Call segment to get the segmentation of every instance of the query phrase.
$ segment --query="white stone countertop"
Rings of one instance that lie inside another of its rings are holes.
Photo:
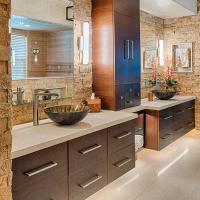
[[[175,97],[169,100],[162,100],[154,99],[154,101],[150,102],[146,99],[143,99],[140,106],[130,108],[122,110],[124,112],[132,112],[130,113],[138,112],[144,110],[156,110],[158,111],[166,109],[183,103],[193,100],[197,99],[196,98],[195,96],[175,96]]]
[[[84,120],[77,124],[72,126],[60,126],[56,124],[49,119],[40,121],[40,125],[35,127],[30,123],[14,126],[12,133],[12,159],[13,159],[35,152],[55,145],[86,135],[106,128],[128,121],[138,118],[137,114],[130,113],[118,111],[118,112],[111,111],[107,111],[103,110],[102,112],[98,113],[89,113],[87,117]]]

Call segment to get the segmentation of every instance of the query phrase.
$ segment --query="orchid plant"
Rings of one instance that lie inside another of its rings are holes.
[[[147,83],[150,87],[153,87],[159,84],[160,89],[163,90],[176,90],[176,87],[178,82],[175,80],[173,78],[172,62],[170,57],[169,56],[165,56],[165,58],[164,67],[160,67],[158,58],[154,58],[152,62],[152,75],[151,79],[148,80]]]

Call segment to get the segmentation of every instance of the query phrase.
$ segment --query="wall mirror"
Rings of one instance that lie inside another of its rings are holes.
[[[71,1],[63,0],[36,0],[32,1],[22,0],[12,0],[11,36],[12,58],[11,62],[12,72],[12,80],[19,80],[48,77],[73,77],[74,66],[73,29],[73,21],[67,19],[67,7],[73,7],[73,3]]]
[[[18,102],[17,97],[19,87],[23,92],[23,102],[32,102],[33,91],[36,89],[55,89],[61,98],[71,98],[73,94],[74,62],[74,33],[73,26],[74,28],[73,15],[73,2],[69,0],[12,0],[12,6],[11,13],[12,15],[10,23],[11,33],[11,44],[12,50],[11,59],[13,98],[13,103]]]

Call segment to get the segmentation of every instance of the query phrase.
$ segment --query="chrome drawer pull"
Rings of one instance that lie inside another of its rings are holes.
[[[174,130],[177,132],[185,129],[183,128],[185,127],[181,127],[177,129]]]
[[[187,123],[185,124],[187,125],[194,125],[194,122],[189,122]]]
[[[194,109],[194,107],[193,107],[189,107],[185,109],[190,110]]]
[[[162,119],[167,120],[173,118],[173,116],[169,116]]]
[[[116,139],[120,140],[125,138],[133,134],[132,132],[126,132],[120,135],[115,137]]]
[[[55,162],[51,162],[49,163],[44,165],[36,169],[34,169],[30,171],[25,173],[26,176],[31,177],[46,171],[57,166],[59,164]]]
[[[79,184],[80,187],[84,189],[85,189],[96,182],[103,178],[102,176],[96,175],[96,176],[85,182],[81,184]]]
[[[130,158],[125,158],[125,159],[113,165],[115,166],[119,168],[120,168],[127,164],[131,162],[133,160]]]
[[[176,113],[177,115],[180,114],[184,113],[184,111],[177,111]]]
[[[89,147],[81,150],[80,149],[79,153],[84,154],[84,155],[96,150],[102,147],[102,145],[95,144],[95,145]]]

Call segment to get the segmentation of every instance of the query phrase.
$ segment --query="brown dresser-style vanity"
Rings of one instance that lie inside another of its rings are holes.
[[[162,149],[179,138],[187,133],[191,130],[195,128],[195,102],[196,101],[192,100],[169,108],[158,111],[156,110],[147,110],[145,111],[146,119],[146,124],[145,143],[145,147],[151,149],[156,150],[160,150]]]
[[[129,120],[129,121],[101,130],[92,133],[42,150],[17,158],[13,159],[13,200],[81,200],[86,198],[99,190],[125,173],[134,168],[135,164],[134,124],[133,120]]]

